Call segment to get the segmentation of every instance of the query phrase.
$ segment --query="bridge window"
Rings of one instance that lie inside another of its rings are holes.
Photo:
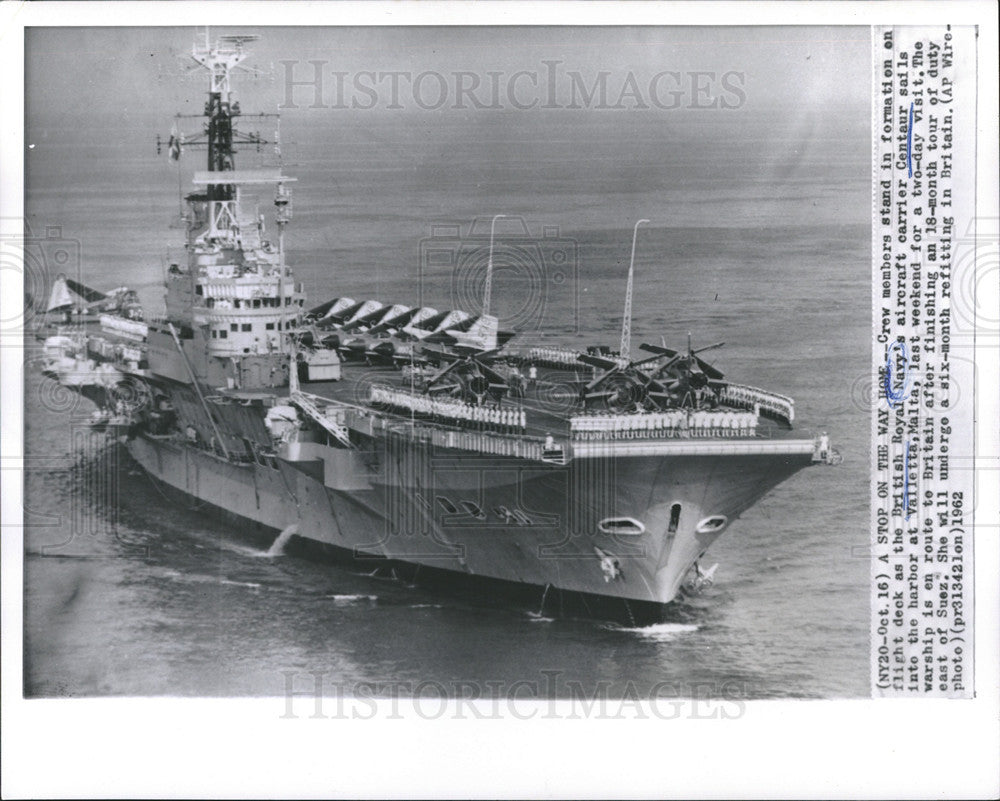
[[[230,330],[234,332],[238,331],[238,324],[234,323],[230,323]]]
[[[681,504],[676,503],[672,505],[671,510],[668,532],[673,533],[677,531],[681,512]]]
[[[260,299],[254,299],[252,303],[253,303],[253,308],[260,308]]]
[[[225,330],[221,330],[217,333],[219,333],[219,338],[225,339],[228,338],[228,332]]]
[[[460,513],[458,509],[447,497],[441,496],[436,496],[436,499],[439,505],[449,514],[455,514]]]
[[[252,326],[248,323],[244,323],[243,325],[242,323],[242,331],[247,332],[251,331]]]
[[[273,322],[270,322],[265,324],[266,331],[267,330],[274,330],[275,326]]]

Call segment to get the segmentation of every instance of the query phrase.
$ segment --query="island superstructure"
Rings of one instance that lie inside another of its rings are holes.
[[[729,381],[699,354],[719,346],[673,348],[643,343],[639,359],[631,353],[632,266],[629,271],[622,337],[618,348],[515,347],[517,331],[504,331],[489,310],[442,310],[344,295],[311,307],[286,260],[285,230],[291,219],[291,179],[279,168],[242,169],[235,163],[239,144],[261,145],[261,135],[241,132],[242,116],[230,82],[254,37],[222,36],[212,42],[207,31],[192,48],[192,59],[209,74],[202,130],[192,137],[175,131],[167,145],[172,156],[202,146],[209,156],[186,199],[185,258],[167,266],[164,316],[105,314],[99,332],[64,331],[48,337],[49,368],[58,381],[85,390],[102,408],[95,422],[113,427],[136,462],[166,491],[199,500],[265,543],[278,537],[289,551],[341,559],[358,568],[463,590],[486,602],[514,600],[551,611],[638,623],[660,620],[684,588],[705,579],[699,559],[747,508],[800,469],[836,459],[825,435],[800,437],[793,429],[794,403],[783,395]],[[245,193],[265,187],[273,192],[272,224],[245,201]]]

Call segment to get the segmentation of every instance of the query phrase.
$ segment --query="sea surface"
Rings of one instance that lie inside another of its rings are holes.
[[[829,433],[844,463],[802,471],[743,515],[710,550],[703,564],[718,564],[714,585],[676,605],[669,623],[638,629],[540,616],[530,610],[497,608],[252,547],[235,526],[213,521],[197,505],[169,503],[121,449],[85,427],[91,405],[44,380],[26,351],[25,693],[30,696],[282,696],[289,682],[321,671],[327,691],[373,681],[507,688],[520,681],[617,693],[676,687],[677,694],[754,698],[819,698],[868,696],[868,575],[869,156],[867,114],[788,108],[762,113],[482,113],[288,113],[283,121],[285,171],[294,176],[294,218],[286,237],[287,258],[315,304],[342,295],[447,308],[477,302],[482,283],[483,221],[498,213],[497,250],[519,246],[523,263],[497,261],[496,310],[524,330],[523,343],[617,344],[634,222],[646,217],[637,239],[633,342],[727,344],[710,359],[731,379],[795,397],[798,428]],[[71,242],[70,264],[42,263],[27,281],[40,298],[54,275],[64,271],[99,289],[133,286],[151,314],[161,309],[163,265],[182,254],[182,229],[171,227],[178,210],[178,168],[154,152],[154,134],[168,130],[171,110],[87,127],[39,111],[29,114],[26,205],[32,235]],[[453,271],[428,256],[443,235],[447,247],[480,254]],[[192,150],[181,161],[185,185],[204,155]],[[266,154],[240,162],[245,167],[274,160]]]

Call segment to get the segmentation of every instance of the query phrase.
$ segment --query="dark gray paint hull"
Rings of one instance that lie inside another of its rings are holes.
[[[418,580],[464,588],[489,601],[515,597],[534,605],[548,589],[553,598],[581,596],[571,613],[623,620],[658,619],[665,605],[676,598],[692,564],[726,528],[699,534],[696,524],[711,515],[725,515],[731,523],[760,497],[813,460],[802,446],[797,452],[714,455],[639,455],[578,458],[565,465],[551,465],[510,457],[477,455],[396,438],[375,438],[356,451],[310,444],[268,464],[230,462],[195,446],[139,435],[127,443],[131,454],[150,475],[179,492],[211,504],[223,514],[254,523],[257,531],[276,533],[294,524],[298,530],[291,549],[325,554],[369,570],[391,564],[401,574],[412,573]],[[642,535],[610,535],[599,532],[597,522],[611,516],[632,516],[646,527]],[[504,522],[495,509],[519,510],[522,523]],[[675,532],[668,530],[673,504],[682,506]],[[465,512],[463,500],[481,510],[486,520]],[[618,564],[617,576],[608,576],[606,556]],[[437,498],[447,498],[460,513],[449,513]]]

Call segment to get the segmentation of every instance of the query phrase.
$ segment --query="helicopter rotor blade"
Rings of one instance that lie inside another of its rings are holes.
[[[577,360],[586,364],[606,370],[611,370],[619,366],[617,361],[589,354],[577,354]]]
[[[725,346],[725,342],[719,342],[714,344],[696,349],[692,351],[692,354],[696,354],[715,349]]]
[[[710,379],[715,379],[717,380],[723,378],[724,374],[709,364],[698,357],[694,356],[694,360],[702,372]]]
[[[447,364],[431,377],[427,382],[427,386],[430,387],[434,386],[439,380],[454,369],[458,362],[452,362]]]
[[[667,356],[673,356],[677,354],[677,352],[668,348],[646,343],[641,343],[639,348],[647,352],[654,353],[660,356],[666,355]]]
[[[618,372],[618,368],[617,366],[605,372],[585,385],[585,390],[589,392],[614,375]]]
[[[507,387],[508,383],[506,378],[491,368],[481,363],[476,360],[479,369],[484,377],[492,384],[498,384]]]
[[[433,386],[428,386],[427,391],[430,394],[439,394],[453,392],[462,388],[462,384],[459,382],[454,382],[452,383],[445,383]]]
[[[491,361],[499,356],[501,352],[501,348],[496,348],[488,350],[482,350],[473,345],[469,345],[460,343],[456,343],[453,347],[459,353],[455,354],[460,357],[470,357],[477,361]]]
[[[422,346],[420,351],[428,357],[433,359],[435,358],[441,361],[449,361],[453,363],[460,361],[463,357],[457,354],[448,351]]]
[[[654,362],[663,358],[669,354],[658,354],[653,356],[640,360],[632,362],[630,366],[634,368],[642,366],[649,363]]]
[[[657,373],[661,375],[676,364],[682,357],[683,354],[675,353],[670,359],[658,368]]]

